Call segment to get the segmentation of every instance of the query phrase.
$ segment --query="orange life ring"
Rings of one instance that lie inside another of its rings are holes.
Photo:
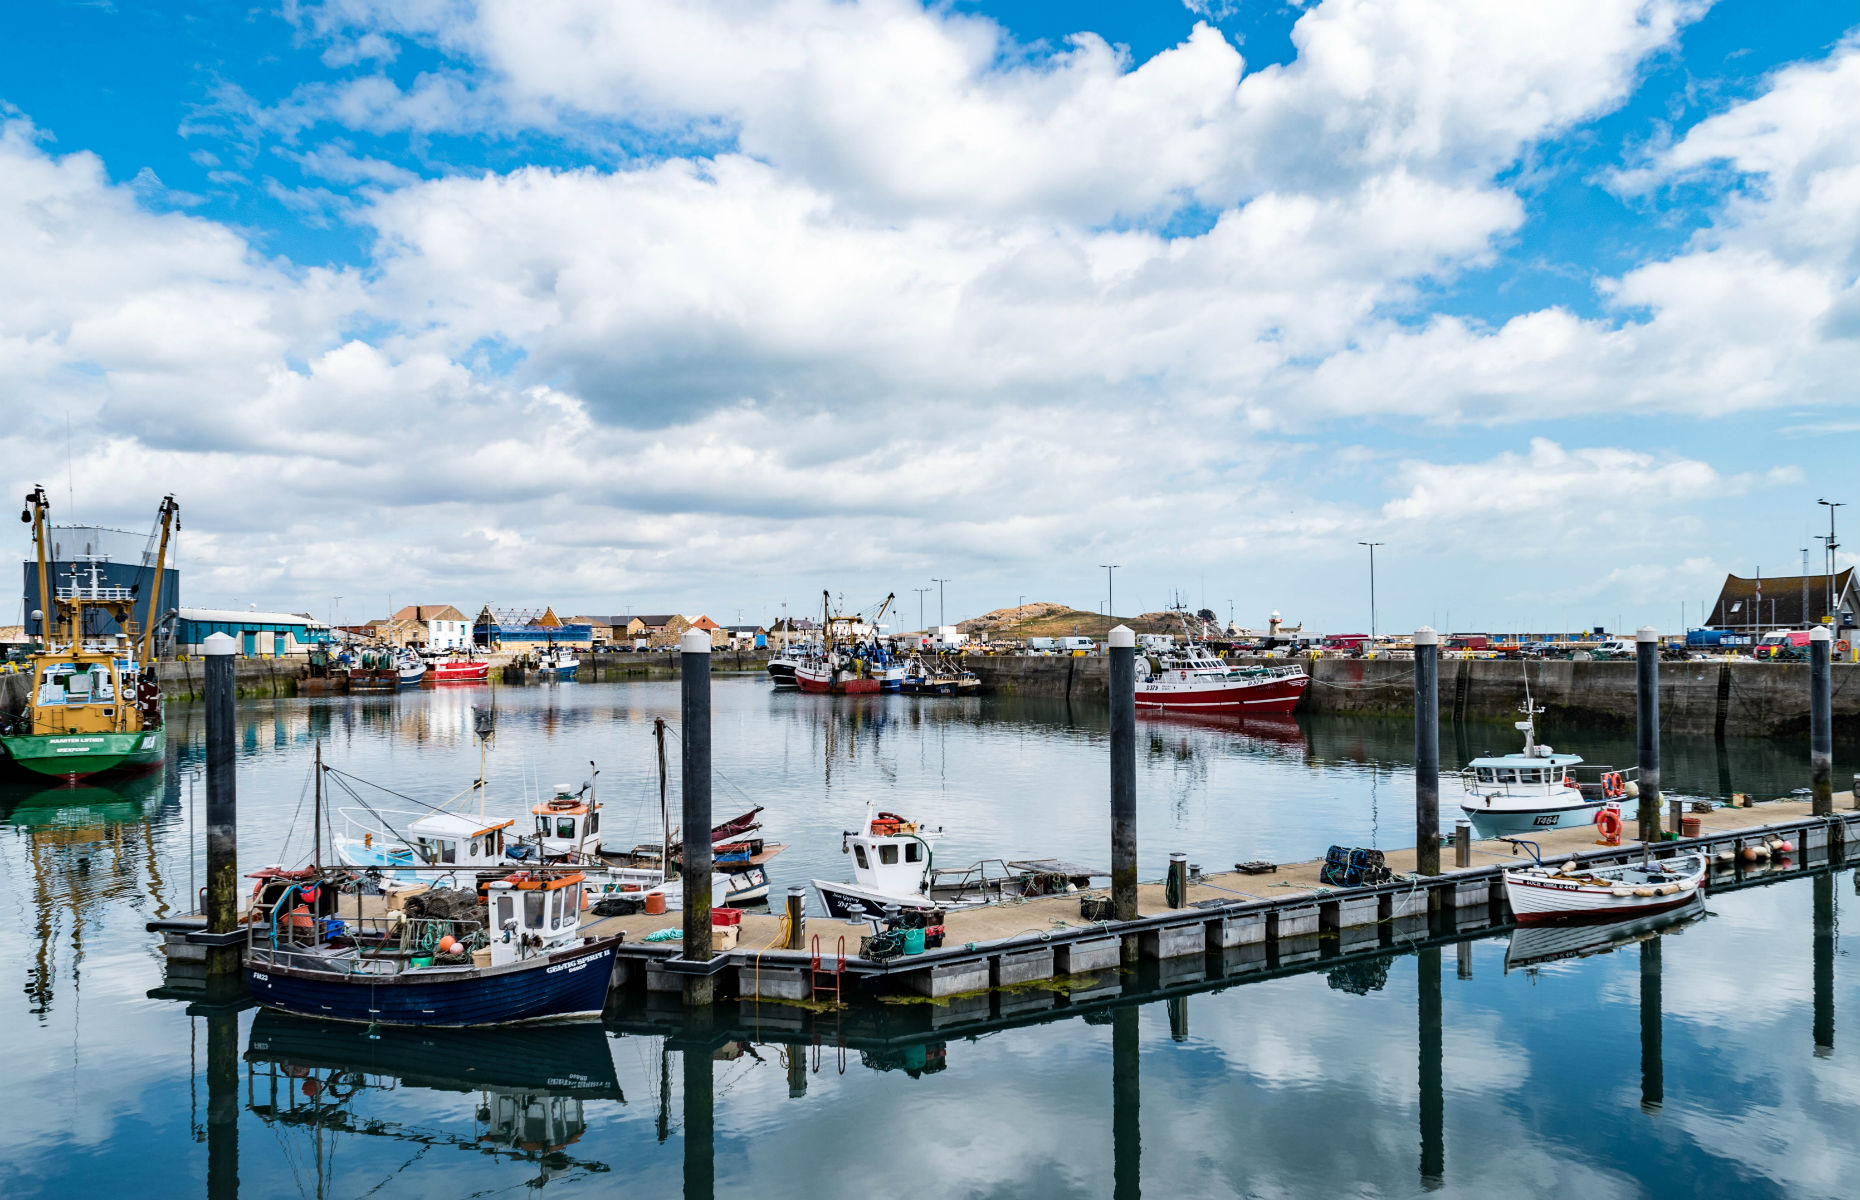
[[[1597,811],[1594,822],[1602,836],[1611,840],[1619,837],[1622,827],[1621,819],[1617,811],[1611,807],[1605,807]]]
[[[1849,652],[1850,648],[1849,640],[1841,639],[1834,642],[1834,647],[1837,652],[1844,654]]]
[[[1625,792],[1621,773],[1605,773],[1602,779],[1604,794],[1610,798],[1620,798]]]

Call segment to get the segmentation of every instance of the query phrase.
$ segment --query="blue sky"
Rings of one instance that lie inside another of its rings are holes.
[[[525,6],[504,0],[334,0],[278,6],[43,4],[11,12],[0,50],[11,299],[0,299],[0,373],[23,418],[5,436],[14,484],[60,483],[47,447],[74,447],[66,497],[79,518],[141,526],[165,489],[188,511],[189,600],[373,615],[393,594],[444,603],[769,613],[831,589],[861,600],[949,575],[952,617],[1032,598],[1096,604],[1105,560],[1122,562],[1119,610],[1160,606],[1174,588],[1255,622],[1273,607],[1324,629],[1367,624],[1363,540],[1377,540],[1380,625],[1678,624],[1729,570],[1793,571],[1824,522],[1819,496],[1855,501],[1860,72],[1852,4],[1588,0],[1551,11],[1466,0],[1148,4],[784,2]]]

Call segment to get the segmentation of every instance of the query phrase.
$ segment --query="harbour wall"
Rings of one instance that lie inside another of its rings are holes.
[[[239,697],[286,697],[313,691],[305,685],[303,659],[237,658],[234,662],[235,691]],[[576,678],[586,681],[677,677],[680,656],[677,652],[583,655]],[[165,699],[172,702],[198,701],[204,697],[204,658],[159,662],[157,672]],[[766,669],[767,651],[716,651],[712,657],[713,670],[719,673],[736,671],[760,672]],[[27,673],[0,674],[0,713],[17,713],[24,708],[31,677]],[[508,656],[491,656],[491,676],[502,683],[516,684],[535,681]]]
[[[1553,717],[1607,726],[1632,727],[1636,708],[1636,664],[1631,661],[1523,661],[1449,658],[1440,662],[1439,707],[1442,722],[1516,720],[1528,670],[1531,699]],[[1734,660],[1660,663],[1660,706],[1662,731],[1709,736],[1769,736],[1807,733],[1809,673],[1808,665]],[[1297,711],[1318,714],[1413,716],[1413,668],[1411,660],[1319,659],[1305,665],[1312,678]],[[1104,657],[976,656],[965,660],[989,692],[1102,704],[1108,702],[1108,659]],[[1860,733],[1860,665],[1836,664],[1832,674],[1834,723],[1844,736]],[[1283,660],[1235,660],[1237,664],[1285,665]]]

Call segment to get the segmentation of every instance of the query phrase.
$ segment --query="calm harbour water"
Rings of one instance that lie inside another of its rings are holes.
[[[1508,935],[1146,1001],[1157,980],[1131,979],[1123,1007],[1053,999],[1015,1028],[938,1040],[922,1005],[825,1025],[825,1046],[786,1045],[773,1024],[762,1038],[648,1034],[638,1012],[599,1028],[383,1039],[245,1012],[210,1018],[148,995],[163,979],[147,918],[185,910],[199,881],[200,711],[176,705],[166,769],[107,789],[0,788],[0,967],[8,979],[0,1035],[13,1103],[0,1136],[0,1195],[215,1196],[344,1196],[493,1196],[543,1184],[550,1194],[995,1195],[1313,1196],[1318,1195],[1851,1196],[1860,1173],[1860,940],[1840,918],[1860,909],[1853,869],[1712,896],[1707,915],[1613,952],[1507,971]],[[775,887],[849,873],[838,840],[870,803],[946,826],[948,858],[1051,855],[1099,865],[1109,839],[1103,714],[1005,699],[824,698],[774,694],[758,679],[718,677],[714,727],[717,816],[764,804],[767,833],[793,847],[770,868]],[[1241,858],[1311,858],[1331,843],[1396,847],[1413,842],[1411,730],[1404,722],[1332,719],[1237,724],[1145,718],[1139,722],[1139,835],[1146,878],[1176,849],[1214,870]],[[307,854],[309,760],[319,739],[332,766],[429,803],[454,795],[477,773],[471,708],[491,702],[491,689],[469,688],[386,698],[241,702],[240,857],[244,869]],[[650,722],[677,717],[677,683],[669,682],[497,689],[489,807],[512,814],[552,783],[580,783],[595,760],[608,830],[624,841],[656,839],[657,781]],[[1806,744],[1666,741],[1668,787],[1687,796],[1781,795],[1805,782]],[[1632,762],[1632,733],[1543,728],[1544,739],[1596,762]],[[1443,759],[1514,748],[1511,729],[1443,730]],[[687,1085],[687,1058],[712,1078],[711,1100]],[[1837,779],[1852,773],[1856,747],[1836,744]]]

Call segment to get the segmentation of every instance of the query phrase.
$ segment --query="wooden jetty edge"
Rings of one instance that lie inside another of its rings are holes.
[[[716,972],[735,977],[738,997],[795,1000],[812,998],[816,943],[825,972],[835,968],[843,938],[846,993],[900,991],[937,998],[1070,975],[1094,974],[1120,967],[1123,938],[1135,937],[1141,959],[1177,960],[1247,945],[1271,947],[1293,939],[1366,930],[1373,940],[1378,926],[1425,927],[1432,913],[1493,909],[1492,924],[1507,921],[1501,872],[1530,858],[1508,841],[1491,839],[1472,842],[1472,864],[1431,877],[1415,875],[1415,848],[1387,852],[1387,864],[1397,878],[1377,886],[1338,889],[1320,883],[1321,858],[1281,867],[1270,875],[1212,872],[1190,881],[1182,908],[1169,908],[1161,882],[1139,886],[1139,916],[1132,922],[1086,922],[1080,915],[1079,895],[1105,895],[1106,889],[992,905],[948,913],[944,947],[877,963],[858,956],[860,938],[873,931],[870,923],[811,917],[803,930],[804,950],[781,949],[782,917],[777,914],[744,913],[738,948],[718,954]],[[1794,862],[1840,858],[1845,847],[1860,845],[1860,812],[1847,792],[1833,817],[1815,817],[1810,800],[1789,800],[1699,814],[1701,835],[1644,844],[1656,859],[1696,851],[1737,853],[1782,839],[1794,844]],[[649,933],[679,926],[676,914],[591,919],[583,928],[590,937],[626,933],[615,969],[614,988],[678,992],[681,978],[661,965],[679,956],[677,942],[642,942]],[[1625,836],[1618,847],[1597,846],[1593,826],[1551,832],[1535,840],[1545,860],[1607,865],[1640,858],[1644,843]],[[1714,873],[1713,886],[1741,876],[1729,868]]]

